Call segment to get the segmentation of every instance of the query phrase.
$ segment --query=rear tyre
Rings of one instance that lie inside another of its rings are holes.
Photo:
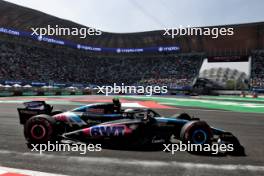
[[[39,144],[48,143],[49,140],[52,144],[53,141],[54,143],[57,137],[55,130],[55,120],[51,117],[47,115],[38,115],[29,119],[25,124],[24,129],[24,133],[25,137],[29,144]]]

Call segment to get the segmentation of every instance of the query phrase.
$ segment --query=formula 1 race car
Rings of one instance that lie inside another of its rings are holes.
[[[52,106],[47,104],[43,101],[35,101],[24,103],[25,108],[18,108],[19,115],[21,124],[24,125],[24,134],[28,144],[39,144],[64,140],[63,139],[88,143],[103,143],[135,145],[148,145],[160,143],[169,143],[173,137],[174,138],[183,142],[183,143],[200,144],[202,145],[215,143],[220,144],[233,144],[234,150],[229,154],[238,155],[244,154],[244,149],[238,140],[232,133],[209,126],[206,122],[196,118],[191,118],[188,114],[184,113],[174,117],[163,117],[153,110],[151,109],[122,109],[119,100],[114,99],[113,103],[99,103],[82,106],[66,112],[54,111]]]

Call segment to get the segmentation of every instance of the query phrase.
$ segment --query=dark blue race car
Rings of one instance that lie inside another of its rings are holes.
[[[67,139],[89,143],[92,142],[99,142],[103,143],[135,145],[135,146],[148,145],[160,143],[170,143],[172,138],[176,139],[184,143],[206,145],[219,144],[232,144],[234,149],[230,154],[236,154],[240,155],[244,153],[244,149],[236,137],[232,133],[216,128],[209,126],[206,122],[196,118],[191,118],[188,114],[184,113],[174,117],[163,117],[153,110],[151,109],[122,109],[121,104],[118,99],[114,99],[112,103],[99,103],[82,106],[72,110],[64,112],[58,111],[53,111],[53,107],[43,101],[35,101],[24,103],[25,107],[23,108],[18,108],[20,122],[24,127],[24,134],[28,144],[35,144],[59,141]]]

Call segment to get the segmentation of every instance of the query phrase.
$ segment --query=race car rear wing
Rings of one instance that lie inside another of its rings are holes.
[[[43,110],[46,104],[46,102],[44,101],[31,101],[29,102],[25,102],[22,104],[26,107],[24,108],[31,109],[40,109],[41,110],[42,108]]]
[[[36,115],[43,114],[45,114],[50,115],[52,111],[53,108],[54,107],[48,104],[44,101],[29,101],[31,102],[26,102],[22,104],[26,107],[22,108],[17,108],[19,116],[20,124],[25,124],[28,119]]]

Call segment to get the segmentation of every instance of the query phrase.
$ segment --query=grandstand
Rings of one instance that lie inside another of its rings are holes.
[[[65,45],[60,45],[49,42],[38,41],[28,37],[11,35],[6,33],[0,32],[0,78],[2,85],[7,81],[17,81],[23,84],[31,84],[35,82],[45,83],[54,82],[63,85],[71,85],[77,83],[81,85],[103,85],[117,83],[152,85],[167,85],[172,88],[179,87],[183,88],[192,86],[195,79],[197,77],[204,58],[217,56],[226,58],[235,56],[239,57],[245,56],[252,59],[251,86],[255,88],[264,88],[263,54],[264,44],[264,22],[258,23],[231,25],[227,25],[234,28],[235,35],[228,37],[220,37],[214,40],[210,37],[192,36],[183,36],[172,39],[163,35],[163,31],[155,31],[135,33],[121,33],[123,34],[103,32],[101,36],[93,36],[81,39],[77,36],[56,36],[61,40],[70,41],[79,45],[87,45],[99,48],[105,48],[106,51],[112,50],[117,52],[99,52],[81,50],[76,47],[69,47]],[[6,28],[24,32],[30,32],[30,27],[44,27],[48,25],[53,25],[60,24],[61,27],[83,27],[81,25],[55,17],[30,9],[18,6],[4,1],[0,1],[0,28]],[[158,49],[150,52],[119,52],[123,49],[129,51],[133,49],[154,48]],[[180,50],[174,51],[166,50],[162,49],[169,46],[179,46]]]
[[[105,84],[111,84],[115,83],[119,84],[124,83],[131,84],[135,84],[140,82],[145,84],[149,83],[154,84],[165,84],[165,85],[177,83],[178,86],[185,86],[189,85],[197,74],[202,63],[202,57],[172,56],[151,56],[139,57],[141,56],[128,57],[124,56],[112,57],[89,56],[89,54],[79,54],[78,51],[72,52],[64,52],[59,49],[54,50],[38,47],[31,47],[14,43],[1,41],[0,46],[1,60],[0,79],[25,81],[25,84],[31,81],[49,82],[51,80],[62,83],[84,83],[100,85]],[[150,81],[155,78],[155,82]]]
[[[252,63],[251,68],[252,72],[251,73],[251,82],[250,84],[253,89],[264,89],[264,51],[262,50],[258,50],[260,51],[253,51],[252,54]]]

